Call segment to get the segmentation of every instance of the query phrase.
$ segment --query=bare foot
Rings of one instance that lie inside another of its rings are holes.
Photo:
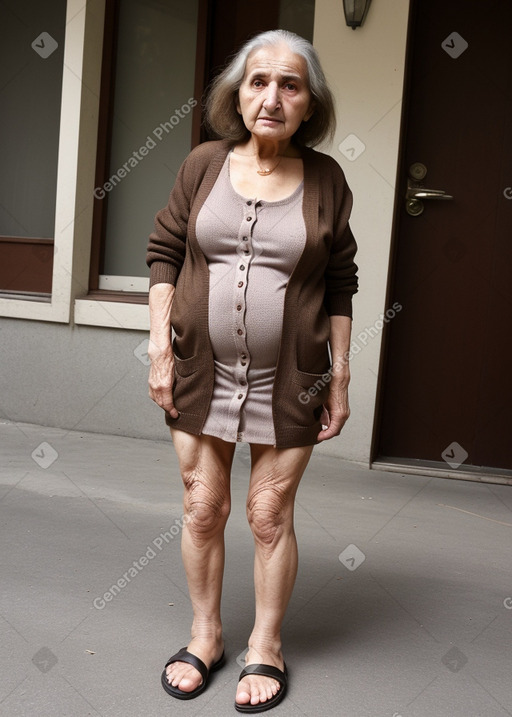
[[[250,675],[245,677],[239,682],[236,695],[236,702],[241,705],[246,704],[256,705],[260,703],[264,703],[276,695],[281,688],[280,682],[272,678],[258,675]],[[281,654],[277,656],[270,653],[262,654],[254,649],[250,648],[246,656],[246,665],[257,664],[265,664],[275,666],[280,670],[284,670],[284,662]]]
[[[167,667],[166,672],[168,682],[173,686],[185,692],[190,692],[199,687],[202,683],[203,679],[198,670],[188,663],[182,662],[175,662]],[[210,669],[212,665],[221,658],[223,650],[223,643],[209,642],[194,637],[189,644],[187,650],[204,662],[206,666]]]

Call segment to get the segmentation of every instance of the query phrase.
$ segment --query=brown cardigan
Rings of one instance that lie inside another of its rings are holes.
[[[321,378],[329,369],[328,341],[330,330],[329,315],[352,316],[352,296],[357,290],[357,267],[354,262],[356,244],[348,223],[353,198],[341,169],[332,157],[305,147],[302,151],[304,175],[303,212],[307,237],[304,250],[289,279],[285,296],[282,335],[272,397],[272,401],[276,446],[280,448],[315,444],[321,427],[319,418],[329,390],[329,381]],[[172,310],[172,326],[174,330],[175,375],[174,400],[180,416],[173,420],[166,411],[166,423],[196,435],[200,435],[208,412],[214,385],[214,361],[208,326],[209,269],[196,237],[196,222],[199,211],[210,192],[233,143],[223,140],[201,144],[192,151],[180,169],[167,207],[158,212],[148,246],[147,262],[150,267],[150,286],[161,282],[174,284],[176,288]]]

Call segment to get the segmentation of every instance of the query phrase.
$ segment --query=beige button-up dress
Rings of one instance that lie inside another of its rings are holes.
[[[234,189],[229,178],[229,153],[222,169],[197,218],[197,239],[207,261],[209,270],[209,334],[214,355],[215,383],[209,410],[202,432],[230,442],[239,441],[274,445],[276,441],[272,413],[272,390],[281,337],[285,291],[289,277],[304,248],[306,232],[302,210],[303,184],[287,199],[271,202],[242,197]]]

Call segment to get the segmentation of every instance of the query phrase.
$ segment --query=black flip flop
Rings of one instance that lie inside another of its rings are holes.
[[[240,674],[239,681],[249,675],[259,675],[269,677],[277,680],[281,686],[279,690],[273,697],[266,701],[253,705],[249,703],[245,704],[240,704],[235,701],[235,709],[240,712],[245,713],[257,713],[269,710],[281,702],[285,695],[287,687],[288,675],[285,663],[283,671],[273,666],[262,664],[253,664],[245,667]]]
[[[170,695],[176,698],[184,700],[195,698],[206,689],[209,673],[220,669],[225,663],[225,655],[223,651],[221,658],[208,669],[204,662],[190,652],[184,647],[177,653],[168,660],[164,668],[161,678],[162,685],[165,691]],[[166,668],[174,662],[184,662],[189,664],[199,671],[203,679],[201,684],[193,690],[189,691],[184,691],[171,685],[167,679]]]

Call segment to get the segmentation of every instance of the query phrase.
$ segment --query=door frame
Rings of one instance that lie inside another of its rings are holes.
[[[415,459],[383,457],[379,455],[379,440],[383,417],[383,384],[390,358],[389,325],[385,324],[383,328],[378,371],[377,387],[370,453],[370,468],[387,471],[496,484],[512,485],[512,476],[510,471],[494,468],[488,469],[461,465],[457,470],[438,462]],[[390,305],[395,279],[395,268],[398,249],[398,236],[406,188],[402,186],[406,174],[405,159],[405,148],[409,127],[409,108],[412,77],[413,44],[415,36],[418,3],[422,0],[411,0],[410,4],[407,30],[403,95],[400,124],[400,133],[391,234],[388,275],[386,288],[385,307]]]

